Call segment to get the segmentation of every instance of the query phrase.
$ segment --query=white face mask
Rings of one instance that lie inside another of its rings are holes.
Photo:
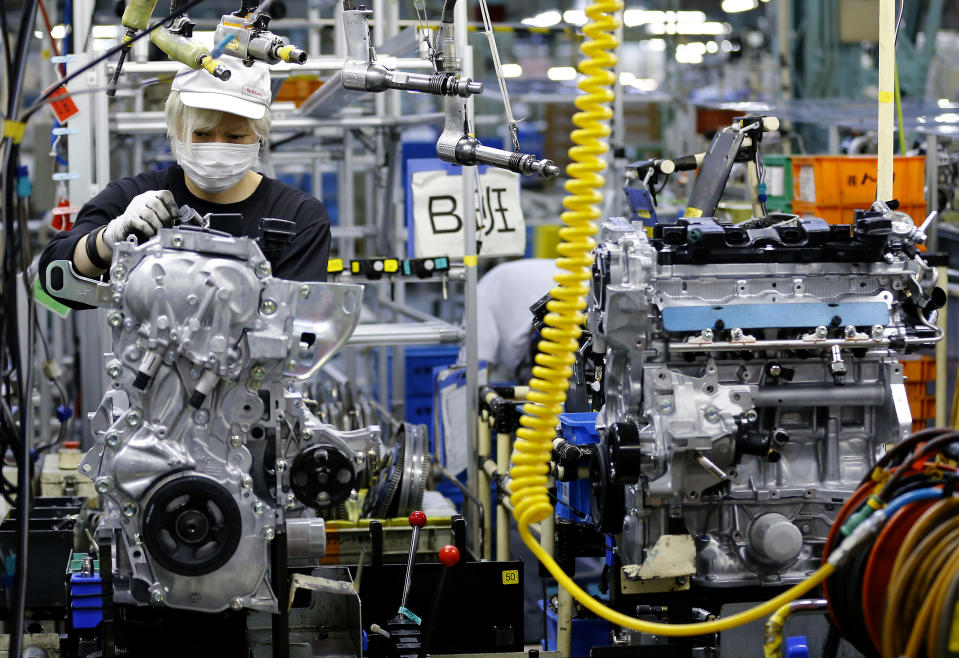
[[[189,150],[184,142],[178,140],[173,144],[177,162],[183,169],[186,175],[201,189],[210,193],[218,193],[229,189],[239,182],[254,165],[258,157],[260,147],[259,143],[248,144],[210,143],[191,143]]]

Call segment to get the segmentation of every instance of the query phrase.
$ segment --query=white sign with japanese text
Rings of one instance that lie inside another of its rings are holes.
[[[460,175],[452,175],[441,171],[417,171],[412,173],[411,188],[413,207],[414,258],[443,256],[462,258],[464,254],[462,180]],[[480,256],[522,256],[526,248],[526,227],[520,203],[520,175],[490,167],[479,176],[484,212],[477,219],[477,237]],[[465,168],[466,175],[475,175],[469,169]]]

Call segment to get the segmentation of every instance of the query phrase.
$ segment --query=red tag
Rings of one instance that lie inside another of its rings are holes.
[[[78,113],[78,109],[65,87],[62,86],[50,95],[50,105],[61,124],[74,115]]]
[[[71,215],[78,212],[78,208],[70,205],[69,200],[65,199],[61,199],[58,203],[57,207],[52,210],[51,227],[56,230],[61,231],[68,231],[72,229],[73,223]]]

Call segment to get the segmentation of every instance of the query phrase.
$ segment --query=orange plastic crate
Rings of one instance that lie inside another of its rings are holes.
[[[792,156],[793,178],[793,200],[823,207],[842,206],[868,208],[875,199],[877,184],[877,156]],[[894,196],[901,205],[925,205],[924,182],[925,171],[924,156],[901,156],[894,159]]]
[[[907,381],[905,385],[907,397],[910,400],[917,399],[926,396],[926,381]]]
[[[877,184],[877,156],[792,156],[793,180],[793,212],[800,215],[820,216],[830,224],[852,223],[854,209],[868,209],[875,199]],[[924,156],[899,156],[894,160],[894,196],[900,205],[899,209],[909,215],[918,225],[926,215],[926,204],[924,196],[924,179],[925,173]]]
[[[324,83],[314,75],[292,75],[284,80],[277,93],[275,101],[292,101],[296,107],[300,107],[307,98]]]
[[[935,403],[935,396],[919,396],[917,397],[909,397],[909,403],[911,415],[915,419],[934,419],[936,414]]]
[[[915,419],[927,418],[923,413],[923,407],[924,397],[910,397],[908,398],[911,416]]]
[[[903,371],[904,377],[910,382],[922,382],[935,380],[936,371],[935,358],[930,356],[921,356],[917,358],[902,359]]]

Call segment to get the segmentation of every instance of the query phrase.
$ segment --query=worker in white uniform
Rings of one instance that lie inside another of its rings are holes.
[[[521,372],[531,349],[533,315],[529,308],[555,286],[554,276],[558,271],[552,259],[521,259],[497,265],[479,280],[477,292],[478,359],[489,362],[491,372],[490,381],[516,381],[523,384],[527,383],[528,373]],[[460,362],[464,362],[464,355],[461,351]]]

